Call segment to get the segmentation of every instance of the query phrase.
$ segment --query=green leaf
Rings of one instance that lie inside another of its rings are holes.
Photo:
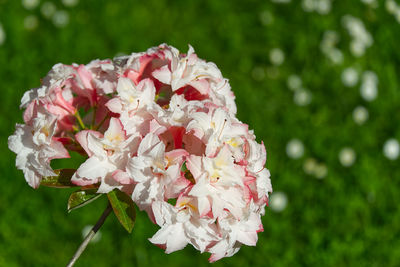
[[[86,205],[99,198],[102,194],[100,194],[96,193],[98,189],[90,189],[86,190],[79,190],[71,194],[68,200],[68,212],[70,212],[75,209],[77,209]]]
[[[130,197],[128,195],[121,191],[117,189],[115,189],[107,194],[109,200],[116,216],[124,228],[130,233],[132,232],[134,224],[136,218],[136,214],[135,210],[134,203]]]
[[[55,170],[56,176],[45,176],[42,178],[41,185],[49,187],[60,188],[65,188],[74,187],[78,186],[76,185],[71,182],[71,178],[76,171],[76,169],[57,169],[59,170]]]

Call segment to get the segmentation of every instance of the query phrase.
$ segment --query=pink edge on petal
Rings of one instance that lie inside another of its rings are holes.
[[[78,74],[80,79],[81,79],[83,86],[87,89],[93,89],[93,87],[91,83],[93,78],[92,79],[92,74],[86,69],[85,65],[82,65],[82,64],[77,68],[77,72]]]
[[[112,173],[112,175],[113,179],[120,183],[125,185],[132,184],[134,183],[133,179],[125,172],[121,170],[117,170]]]
[[[223,257],[215,254],[212,254],[208,260],[210,263],[216,262],[217,261]]]
[[[265,166],[267,158],[266,153],[266,149],[263,141],[261,141],[262,155],[265,155],[265,157],[263,157],[263,161],[262,165]]]
[[[66,158],[70,158],[70,156],[68,152],[65,148],[62,143],[58,141],[54,138],[53,139],[53,143],[52,141],[51,147],[59,153],[55,155],[54,156],[49,158],[49,160],[56,159]]]
[[[31,101],[33,102],[29,103],[24,113],[23,114],[23,118],[25,123],[28,124],[31,120],[33,116],[35,108],[37,103],[36,101]]]
[[[164,250],[166,250],[166,244],[157,244],[153,243],[154,245]]]
[[[171,72],[169,69],[168,65],[165,65],[160,68],[155,70],[152,72],[152,76],[159,81],[165,84],[171,84]]]
[[[79,186],[85,186],[95,184],[100,180],[98,179],[89,180],[85,178],[80,178],[72,177],[71,180],[72,183]]]
[[[209,218],[213,218],[213,216],[211,206],[210,206],[209,210],[205,210],[200,214],[200,218],[208,217]]]
[[[251,203],[250,202],[253,198],[251,190],[246,184],[243,188],[244,200],[245,198],[246,204],[247,204]]]
[[[151,55],[147,54],[143,54],[139,59],[140,63],[140,68],[138,73],[138,77],[136,81],[136,84],[141,80],[151,76],[151,72],[153,71],[154,67],[158,67],[157,66],[153,66],[153,62],[152,61],[159,57],[155,54]]]
[[[88,147],[88,136],[89,134],[93,134],[96,137],[101,138],[103,135],[99,132],[91,130],[82,130],[75,135],[75,137],[77,141],[82,147],[85,151],[89,157],[93,156],[93,152],[90,151]]]
[[[214,215],[211,208],[210,209],[208,213],[201,216],[200,215],[201,218],[205,217],[210,218],[214,218]]]
[[[105,105],[109,110],[115,113],[121,113],[122,111],[122,105],[120,99],[117,97],[114,98],[109,100]]]
[[[257,233],[265,231],[264,230],[262,223],[260,223],[259,227],[256,231]]]
[[[55,104],[59,106],[68,112],[68,113],[73,114],[76,112],[76,109],[72,104],[65,100],[65,99],[62,94],[62,91],[60,91],[56,93],[56,99],[52,102]]]
[[[181,164],[188,155],[189,157],[189,153],[186,150],[182,149],[176,149],[165,153],[165,155],[168,159],[172,161],[171,163],[177,163]]]
[[[199,79],[201,80],[197,80],[190,82],[190,85],[196,89],[202,95],[208,95],[210,91],[210,83],[205,79]]]
[[[243,181],[245,185],[249,185],[255,182],[256,182],[256,180],[257,178],[253,176],[249,176],[247,172],[247,170],[245,170],[246,172],[246,176],[244,177],[244,181]]]

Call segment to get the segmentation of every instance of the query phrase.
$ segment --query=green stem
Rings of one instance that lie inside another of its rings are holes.
[[[84,240],[81,244],[68,264],[67,267],[72,267],[83,252],[86,248],[89,243],[103,224],[108,216],[111,212],[112,211],[112,207],[110,203],[108,203],[108,205],[99,219],[96,224],[87,235]]]
[[[79,124],[79,125],[82,129],[86,129],[86,128],[79,113],[79,112],[78,110],[75,114],[75,116]]]

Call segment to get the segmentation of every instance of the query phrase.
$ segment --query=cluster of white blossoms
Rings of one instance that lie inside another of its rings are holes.
[[[321,15],[325,15],[329,13],[330,13],[332,5],[332,0],[303,0],[302,3],[302,7],[304,11],[309,12],[316,12],[320,14]]]
[[[398,23],[400,23],[400,5],[394,0],[386,0],[385,3],[386,11],[387,9],[388,13],[394,16]]]
[[[58,28],[62,28],[67,26],[70,21],[70,16],[67,10],[62,9],[58,9],[55,3],[50,1],[46,1],[42,3],[38,0],[22,0],[22,6],[29,11],[34,11],[39,7],[42,18],[49,20]],[[40,21],[40,16],[38,16],[38,12],[34,12],[24,18],[23,24],[25,29],[30,31],[34,31],[39,27]],[[76,6],[79,2],[79,0],[61,0],[62,4],[67,8],[71,8]]]
[[[369,102],[375,100],[378,94],[378,76],[372,71],[365,71],[362,76],[362,83],[360,89],[360,93],[363,99]]]
[[[264,230],[260,216],[264,214],[269,194],[272,190],[269,171],[265,168],[266,152],[264,145],[257,143],[253,132],[235,117],[236,109],[233,93],[229,84],[215,64],[198,58],[191,46],[185,55],[173,47],[163,44],[143,52],[108,60],[95,60],[86,65],[55,65],[43,80],[41,87],[26,92],[22,99],[21,107],[26,109],[23,116],[25,124],[17,124],[15,134],[9,137],[9,148],[17,154],[16,165],[24,172],[26,181],[36,189],[44,176],[56,175],[50,164],[51,159],[69,158],[69,151],[77,151],[88,158],[78,167],[71,180],[76,185],[98,187],[98,193],[107,193],[117,188],[128,194],[140,209],[146,211],[150,219],[161,227],[159,231],[149,240],[169,253],[181,249],[190,244],[200,251],[211,253],[210,262],[235,254],[242,244],[253,246],[257,243],[257,233]]]
[[[343,26],[347,29],[349,33],[352,38],[350,45],[350,50],[353,55],[357,57],[364,56],[366,49],[370,47],[373,43],[373,39],[371,34],[367,31],[363,22],[361,19],[354,17],[350,15],[345,15],[342,19]]]
[[[327,57],[331,60],[333,64],[341,64],[343,61],[343,54],[341,50],[336,47],[340,39],[339,35],[337,32],[330,30],[324,32],[322,41],[321,41],[320,45],[320,49],[324,54]]]

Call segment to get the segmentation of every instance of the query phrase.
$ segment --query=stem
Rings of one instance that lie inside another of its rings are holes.
[[[79,112],[78,110],[75,114],[75,118],[76,117],[80,127],[83,129],[84,129],[86,128],[79,113]]]
[[[98,130],[108,118],[110,118],[109,114],[108,116],[107,114],[98,125],[94,127],[94,130]]]
[[[92,239],[103,224],[110,213],[111,213],[112,209],[110,202],[108,205],[101,216],[97,222],[91,230],[87,235],[84,240],[81,244],[68,264],[67,267],[72,267],[83,252],[91,240]]]

